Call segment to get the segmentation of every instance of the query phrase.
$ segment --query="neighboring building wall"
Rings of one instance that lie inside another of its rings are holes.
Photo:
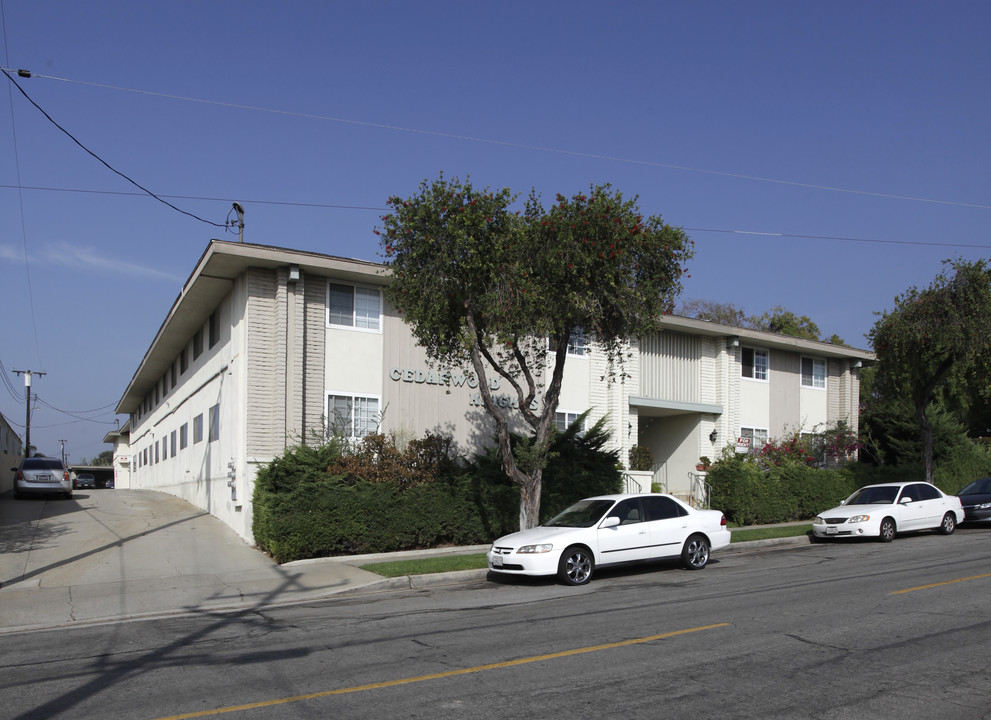
[[[14,468],[18,466],[23,456],[23,442],[3,415],[0,415],[0,457],[2,457],[2,465],[0,465],[0,492],[5,492],[13,489]]]
[[[133,460],[130,453],[130,446],[126,436],[122,436],[115,442],[114,451],[113,467],[114,473],[114,484],[115,488],[126,489],[131,487],[131,464]]]

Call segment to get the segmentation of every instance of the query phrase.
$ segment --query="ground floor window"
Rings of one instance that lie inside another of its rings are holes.
[[[740,437],[750,442],[750,447],[757,450],[763,449],[768,442],[768,430],[765,428],[741,427]]]
[[[378,431],[381,421],[378,398],[363,396],[339,395],[328,395],[327,416],[329,434],[347,437],[361,437]]]
[[[581,413],[571,412],[555,412],[554,425],[559,432],[563,432],[580,418]],[[579,432],[580,435],[584,434],[586,429],[584,420],[583,419]]]

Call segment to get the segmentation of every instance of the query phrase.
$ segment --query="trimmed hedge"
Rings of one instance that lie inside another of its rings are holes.
[[[730,522],[740,525],[777,523],[812,519],[819,512],[837,505],[861,486],[881,483],[925,480],[923,468],[917,465],[877,466],[852,462],[837,470],[824,470],[793,462],[765,466],[733,456],[725,457],[711,467],[707,480],[712,488],[711,507],[721,510]],[[973,480],[991,476],[991,448],[983,444],[968,443],[953,450],[935,470],[935,485],[947,493],[954,493]]]
[[[707,480],[712,487],[710,506],[722,511],[730,522],[741,525],[789,522],[809,519],[822,510],[834,506],[847,497],[859,486],[854,476],[846,470],[827,470],[814,468],[798,463],[789,463],[764,470],[754,463],[731,459],[721,461],[711,467]]]
[[[444,546],[484,544],[519,528],[519,491],[503,473],[497,453],[490,452],[467,465],[456,465],[431,481],[412,485],[407,482],[372,482],[353,475],[333,475],[326,469],[334,464],[341,446],[333,444],[319,448],[297,446],[259,471],[255,482],[253,528],[256,543],[279,563],[326,556],[386,552]],[[546,519],[582,497],[619,491],[622,481],[615,454],[601,450],[606,438],[592,429],[581,439],[574,431],[559,435],[552,447],[552,459],[543,474],[541,518]]]

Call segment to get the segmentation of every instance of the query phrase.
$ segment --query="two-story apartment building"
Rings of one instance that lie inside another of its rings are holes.
[[[466,453],[491,443],[494,428],[481,403],[476,379],[463,369],[433,367],[397,311],[382,296],[389,277],[381,264],[266,246],[213,240],[209,244],[169,312],[119,402],[116,412],[130,416],[121,432],[107,437],[114,444],[119,487],[150,488],[176,494],[221,518],[245,538],[251,540],[251,495],[257,469],[298,441],[319,436],[328,428],[355,437],[377,429],[415,438],[427,431],[449,435]],[[633,444],[651,448],[658,463],[641,484],[654,482],[674,493],[686,494],[699,456],[715,456],[744,437],[756,443],[794,431],[809,431],[844,420],[856,431],[858,420],[858,368],[873,356],[865,351],[671,316],[661,319],[656,334],[631,344],[623,381],[609,381],[604,355],[578,336],[571,343],[558,412],[561,427],[589,409],[589,423],[604,417],[612,431],[612,443],[625,461]],[[509,408],[515,399],[496,384],[492,389]]]

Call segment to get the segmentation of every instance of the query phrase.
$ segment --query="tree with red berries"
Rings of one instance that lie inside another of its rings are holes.
[[[642,217],[635,198],[627,199],[606,184],[568,198],[558,194],[555,204],[547,209],[533,192],[520,210],[513,210],[517,197],[509,190],[476,189],[469,181],[447,180],[442,176],[433,182],[423,182],[414,196],[389,198],[390,213],[382,217],[381,244],[392,279],[386,293],[432,361],[444,367],[465,369],[475,373],[485,410],[494,419],[505,473],[521,488],[520,529],[539,525],[541,478],[553,432],[569,342],[581,334],[608,358],[613,380],[619,377],[629,341],[656,331],[657,317],[672,310],[686,262],[692,255],[691,243],[683,231],[664,223],[659,216]],[[517,396],[517,408],[501,407],[490,391],[489,377],[497,376],[508,382]],[[528,433],[514,445],[511,435],[522,426]]]

